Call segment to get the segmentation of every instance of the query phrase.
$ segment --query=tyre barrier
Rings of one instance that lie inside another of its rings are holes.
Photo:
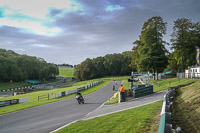
[[[18,90],[23,89],[30,89],[31,87],[32,86],[28,86],[19,88],[14,88],[8,89],[0,90],[0,92],[6,92]]]
[[[171,117],[170,106],[172,103],[172,99],[177,95],[176,90],[177,89],[191,84],[195,82],[192,82],[184,85],[180,85],[175,87],[169,87],[168,90],[167,94],[164,95],[163,99],[163,103],[161,112],[161,116],[158,130],[158,133],[172,133],[173,128],[172,130]]]

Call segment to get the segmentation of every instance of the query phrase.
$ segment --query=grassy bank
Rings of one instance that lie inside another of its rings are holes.
[[[178,96],[176,96],[173,102],[172,109],[172,122],[173,128],[181,127],[182,130],[181,133],[200,133],[200,125],[199,127],[200,119],[200,80],[199,80],[196,82],[188,86],[178,89]]]
[[[74,77],[74,68],[64,67],[59,67],[59,76],[66,77]]]
[[[136,108],[116,113],[97,118],[89,120],[79,122],[72,124],[65,128],[57,132],[58,133],[77,133],[75,132],[84,133],[110,133],[135,133],[152,132],[157,131],[158,127],[152,126],[155,128],[146,128],[147,126],[152,127],[148,125],[152,125],[152,121],[154,121],[155,115],[156,113],[157,115],[157,111],[160,111],[162,105],[162,101],[160,101],[155,103]]]

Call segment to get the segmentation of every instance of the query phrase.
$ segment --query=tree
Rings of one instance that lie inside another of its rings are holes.
[[[76,77],[79,77],[80,80],[86,80],[90,79],[94,77],[93,72],[94,74],[93,69],[94,71],[94,65],[93,67],[92,60],[88,58],[86,60],[81,63],[81,65],[76,67],[75,72],[78,68],[78,72],[75,73]],[[76,75],[79,74],[81,75]]]
[[[195,23],[192,23],[191,20],[184,18],[180,18],[182,19],[177,19],[174,23],[173,32],[171,36],[173,38],[171,39],[172,45],[172,49],[174,49],[174,59],[176,59],[178,70],[179,71],[183,72],[185,68],[186,68],[189,66],[195,65],[195,46],[200,46],[200,24],[199,22]]]
[[[94,78],[102,77],[106,75],[106,71],[103,62],[104,64],[104,57],[96,57],[98,58],[94,58],[92,61],[94,68],[94,72],[93,70],[94,74],[93,72]]]
[[[177,58],[178,65],[182,64],[181,65],[181,67],[180,67],[182,72],[184,71],[186,58],[185,51],[186,53],[186,47],[188,44],[189,31],[192,25],[191,21],[187,19],[183,18],[182,19],[178,19],[175,21],[174,22],[173,32],[171,36],[172,36],[171,43],[172,41],[172,47],[176,52],[176,56],[180,58]]]
[[[132,69],[131,66],[131,58],[132,52],[130,51],[125,51],[127,52],[123,52],[122,55],[123,56],[121,62],[121,70],[120,75],[127,75],[131,73],[131,69],[132,70],[136,71],[135,70],[134,66]]]
[[[136,41],[133,43],[137,45],[133,48],[133,55],[137,55],[136,56],[135,62],[133,59],[132,65],[136,65],[138,70],[138,71],[142,72],[143,71],[149,71],[154,73],[154,79],[155,77],[155,73],[162,72],[166,66],[167,64],[167,56],[166,58],[167,51],[164,45],[166,42],[162,40],[163,35],[166,34],[166,24],[161,17],[157,16],[151,18],[146,22],[144,24],[141,33],[140,38],[141,39]]]

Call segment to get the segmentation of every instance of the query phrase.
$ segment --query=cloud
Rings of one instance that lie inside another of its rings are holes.
[[[30,46],[42,48],[47,48],[51,46],[44,44],[43,44],[33,44]]]
[[[108,11],[121,10],[125,8],[119,5],[110,5],[106,7],[106,11]]]
[[[183,17],[191,19],[193,21],[200,21],[199,14],[200,10],[198,6],[200,3],[198,0],[176,0],[178,1],[171,0],[167,1],[161,0],[107,0],[55,0],[46,0],[40,1],[20,0],[17,2],[9,0],[0,0],[0,17],[0,26],[0,47],[13,50],[16,52],[44,58],[48,62],[73,64],[74,65],[80,63],[87,58],[94,58],[98,56],[103,56],[107,54],[123,52],[132,49],[132,42],[138,39],[144,22],[153,16],[159,16],[163,17],[164,21],[168,23],[168,27],[167,36],[165,36],[166,41],[170,40],[169,34],[172,34],[173,21]],[[5,20],[5,14],[7,18]]]

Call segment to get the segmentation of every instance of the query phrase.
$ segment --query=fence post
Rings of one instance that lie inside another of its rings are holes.
[[[122,102],[121,101],[121,98],[120,91],[118,93],[118,103]]]
[[[48,101],[49,99],[49,92],[48,94]]]

